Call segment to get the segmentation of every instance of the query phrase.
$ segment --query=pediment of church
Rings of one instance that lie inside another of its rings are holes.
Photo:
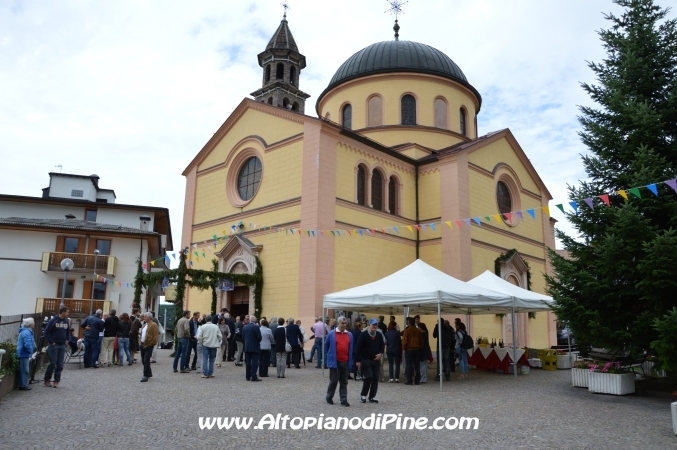
[[[243,236],[236,234],[231,237],[221,250],[215,253],[219,260],[219,271],[224,272],[243,273],[254,274],[256,267],[256,260],[264,246],[255,244]]]

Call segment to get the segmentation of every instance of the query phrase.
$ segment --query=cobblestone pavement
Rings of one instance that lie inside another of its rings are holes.
[[[359,382],[348,382],[350,408],[338,407],[338,392],[333,406],[326,404],[324,398],[328,379],[310,364],[302,370],[287,369],[287,379],[277,379],[274,370],[260,383],[245,382],[244,369],[229,363],[215,370],[215,379],[202,379],[197,373],[173,374],[168,350],[161,350],[157,365],[152,363],[154,376],[148,383],[140,383],[142,369],[140,365],[95,369],[78,369],[77,364],[69,364],[64,370],[60,387],[55,389],[36,384],[27,392],[14,391],[1,400],[0,407],[0,449],[84,448],[184,448],[251,448],[328,449],[340,447],[379,449],[417,448],[512,449],[632,449],[677,449],[677,438],[672,433],[669,401],[635,396],[621,397],[591,394],[587,390],[570,386],[570,372],[533,370],[530,375],[515,377],[508,375],[471,371],[468,380],[452,379],[441,393],[437,382],[414,386],[383,383],[379,385],[378,404],[359,403]],[[199,416],[254,417],[254,425],[267,413],[303,417],[366,417],[373,413],[391,413],[414,417],[476,417],[480,420],[478,430],[418,430],[396,431],[392,423],[386,430],[251,430],[199,430]]]

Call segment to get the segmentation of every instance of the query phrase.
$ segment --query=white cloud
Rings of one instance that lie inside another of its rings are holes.
[[[180,173],[242,99],[261,86],[261,72],[256,59],[278,25],[282,13],[278,0],[178,2],[139,2],[124,0],[104,2],[4,2],[0,4],[0,152],[5,170],[0,181],[0,193],[37,196],[48,183],[47,173],[60,163],[65,173],[100,174],[102,187],[115,189],[119,202],[170,207],[176,246],[180,240],[185,183]],[[608,26],[601,13],[619,10],[608,1],[573,0],[569,2],[461,0],[420,0],[407,4],[400,20],[400,38],[425,43],[448,53],[484,97],[479,119],[480,134],[509,126],[557,201],[566,200],[565,186],[584,177],[579,155],[586,151],[578,139],[577,105],[589,103],[578,82],[594,80],[585,60],[600,61],[604,55],[595,31]],[[288,15],[291,30],[308,64],[301,76],[301,88],[312,95],[306,111],[313,116],[315,101],[341,63],[353,53],[374,42],[392,39],[393,17],[385,13],[387,2],[346,0],[342,2],[295,0]]]

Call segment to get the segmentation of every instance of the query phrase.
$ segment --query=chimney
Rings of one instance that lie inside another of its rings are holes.
[[[149,226],[151,218],[148,216],[143,215],[145,216],[140,216],[140,229],[144,231],[149,231]]]

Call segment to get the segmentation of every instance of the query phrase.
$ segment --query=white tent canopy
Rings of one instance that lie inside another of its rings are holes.
[[[422,314],[438,314],[438,303],[442,313],[479,314],[511,312],[513,304],[513,296],[460,281],[438,270],[418,259],[402,269],[386,277],[371,283],[324,296],[323,308],[329,309],[394,313],[408,307]]]
[[[515,312],[533,312],[549,310],[552,303],[552,297],[536,293],[519,287],[499,277],[487,270],[487,271],[467,282],[469,284],[485,288],[497,292],[512,296],[515,301]]]
[[[413,263],[386,277],[374,282],[323,296],[323,310],[330,309],[356,311],[382,312],[392,314],[411,308],[422,314],[437,314],[439,322],[442,313],[471,314],[512,313],[513,324],[515,320],[514,312],[526,312],[548,310],[551,298],[515,286],[488,271],[467,283],[454,278],[417,259]],[[442,389],[442,367],[438,364],[440,379],[440,389]],[[516,361],[516,349],[513,349],[513,361]],[[440,355],[442,351],[441,340],[438,340]],[[513,342],[515,342],[515,330],[513,326]]]

